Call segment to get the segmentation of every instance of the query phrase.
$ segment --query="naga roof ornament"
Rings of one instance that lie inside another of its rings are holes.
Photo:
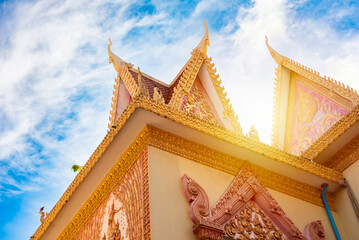
[[[266,35],[265,37],[265,42],[268,49],[273,58],[277,63],[277,64],[281,65],[283,61],[283,56],[281,55],[277,52],[268,44],[268,39]]]
[[[195,49],[196,50],[198,50],[201,54],[202,56],[206,56],[207,52],[207,48],[210,44],[208,30],[208,28],[206,24],[206,22],[204,19],[204,23],[203,25],[205,28],[205,34],[202,39],[201,41]]]
[[[109,57],[109,64],[111,64],[112,63],[116,71],[119,72],[122,66],[126,65],[128,67],[133,67],[134,65],[130,63],[126,62],[114,54],[111,50],[112,42],[110,38],[109,39],[109,43],[107,48]]]

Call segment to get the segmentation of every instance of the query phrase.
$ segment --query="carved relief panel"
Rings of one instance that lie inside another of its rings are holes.
[[[145,219],[144,209],[148,208],[144,202],[144,194],[149,192],[146,189],[148,182],[146,171],[147,171],[147,149],[142,152],[140,157],[95,211],[76,235],[73,239],[78,240],[93,240],[97,239],[102,240],[121,240],[144,239],[144,226],[150,222]]]
[[[305,150],[317,139],[332,126],[342,117],[348,113],[348,110],[347,110],[313,90],[300,81],[296,80],[294,88],[293,112],[292,112],[291,128],[289,144],[290,146],[290,152],[296,155],[300,155]]]

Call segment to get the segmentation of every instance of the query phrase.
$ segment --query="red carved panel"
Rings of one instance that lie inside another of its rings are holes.
[[[87,221],[74,238],[77,240],[90,240],[94,239],[109,240],[143,239],[143,235],[149,235],[149,222],[149,218],[144,217],[148,214],[145,209],[149,210],[149,206],[143,206],[148,204],[148,196],[146,198],[146,191],[148,195],[147,153],[147,149],[145,149],[139,158],[131,168],[119,182],[111,192]]]
[[[218,233],[212,237],[204,238],[208,240],[215,239],[218,234],[236,239],[305,239],[301,232],[287,216],[279,205],[254,175],[249,166],[244,166],[234,179],[229,187],[215,205],[210,208],[207,195],[200,185],[185,174],[182,178],[183,188],[186,197],[190,204],[189,211],[190,216],[194,224],[194,232],[199,240],[200,239],[196,233],[196,229],[206,229],[206,232]]]

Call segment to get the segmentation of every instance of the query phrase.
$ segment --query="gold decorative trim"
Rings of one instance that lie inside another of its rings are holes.
[[[331,169],[307,160],[282,151],[260,142],[251,139],[240,134],[235,133],[218,125],[200,119],[183,111],[174,108],[168,105],[157,102],[152,99],[146,98],[139,96],[134,97],[117,121],[113,128],[109,129],[105,137],[87,162],[61,197],[44,221],[36,231],[33,236],[34,239],[38,239],[43,235],[45,231],[54,220],[62,208],[99,159],[103,154],[114,138],[137,108],[141,108],[152,112],[188,127],[201,131],[209,135],[243,148],[253,151],[272,159],[289,165],[316,175],[326,179],[340,184],[343,179],[343,175],[335,170]]]
[[[132,75],[130,72],[128,67],[124,65],[124,67],[123,65],[118,73],[122,80],[126,86],[131,96],[132,97],[133,97],[139,92],[139,88]]]
[[[290,78],[288,96],[288,102],[286,120],[285,135],[284,150],[287,152],[291,153],[291,146],[293,121],[294,113],[295,93],[296,82],[293,76],[293,73],[290,73]],[[294,75],[296,74],[295,72]]]
[[[207,147],[164,131],[153,127],[149,127],[150,134],[149,145],[191,160],[216,169],[230,174],[235,176],[239,171],[244,163],[249,164],[249,163],[241,159],[217,151]],[[257,165],[250,163],[250,165],[255,174],[265,186],[272,189],[314,204],[320,206],[324,207],[321,197],[321,189],[317,188],[266,169]],[[327,199],[332,210],[335,210],[334,195],[333,193],[327,193]]]
[[[354,163],[359,159],[359,136],[357,136],[349,143],[346,145],[337,153],[330,159],[326,162],[323,165],[336,170],[340,172],[342,172]]]
[[[109,130],[113,124],[114,126],[115,120],[117,107],[118,101],[119,89],[120,83],[120,79],[119,74],[116,79],[115,77],[115,82],[114,87],[112,100],[111,107],[110,115],[109,119],[110,123],[108,125]]]
[[[352,87],[346,86],[342,83],[332,78],[325,76],[321,78],[320,73],[291,59],[280,54],[270,47],[268,43],[268,39],[266,39],[266,44],[269,51],[273,58],[278,64],[286,67],[291,70],[296,72],[301,75],[318,84],[330,90],[331,92],[336,93],[351,102],[353,107],[359,103],[359,96],[356,91]]]
[[[215,67],[214,63],[211,63],[212,59],[207,57],[204,60],[205,65],[218,95],[223,106],[224,110],[223,114],[224,118],[229,118],[233,127],[234,131],[239,134],[243,135],[242,130],[242,129],[238,120],[238,116],[235,113],[226,92],[225,91],[223,86],[221,86],[222,81],[219,78],[219,76],[216,71],[217,71]]]
[[[116,164],[106,176],[90,197],[67,226],[57,239],[61,240],[64,239],[72,239],[91,216],[92,214],[110,193],[118,182],[123,178],[128,171],[138,159],[147,146],[148,133],[148,129],[146,127],[138,136],[135,140],[127,150],[122,156]],[[149,215],[149,209],[147,209],[144,221],[146,224],[150,224]],[[149,226],[143,226],[146,230],[146,236],[150,235],[149,232]],[[144,205],[144,208],[149,208],[149,201],[145,201],[147,205]],[[149,196],[143,197],[147,199],[150,197]],[[148,189],[148,185],[146,188]]]
[[[282,70],[282,66],[278,65],[276,69],[274,83],[274,96],[273,105],[272,124],[272,133],[271,142],[272,146],[278,148],[279,146],[278,140],[279,128],[279,124],[280,104],[280,94],[281,88]]]
[[[359,121],[359,106],[358,104],[355,108],[337,122],[328,130],[321,136],[308,148],[303,152],[301,156],[305,158],[313,160],[316,157],[331,144],[345,132],[351,127]]]
[[[344,97],[338,94],[333,92],[332,89],[329,89],[315,82],[311,81],[302,75],[296,74],[294,80],[300,82],[321,95],[335,103],[340,106],[349,111],[353,109],[355,106],[351,101]]]
[[[191,54],[191,56],[183,72],[177,85],[174,89],[174,92],[172,97],[169,103],[172,107],[179,109],[183,100],[183,97],[188,94],[194,82],[202,63],[204,58],[200,53],[199,51],[193,50]]]

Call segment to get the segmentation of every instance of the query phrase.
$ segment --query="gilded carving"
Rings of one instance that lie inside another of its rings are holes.
[[[164,104],[165,104],[165,101],[160,90],[155,86],[154,89],[153,93],[153,97],[154,101]]]
[[[214,115],[211,110],[211,109],[200,90],[198,86],[198,81],[195,81],[189,93],[185,96],[183,104],[183,110],[192,115],[199,117],[199,118],[216,124],[217,122]]]
[[[258,132],[255,128],[253,124],[250,129],[250,130],[246,136],[256,141],[260,141],[258,134]]]
[[[45,221],[46,216],[47,218],[48,213],[44,212],[43,213],[44,207],[41,207],[39,211],[40,216],[40,220],[41,224]]]
[[[239,214],[235,215],[235,218],[228,223],[224,226],[225,232],[226,235],[234,239],[243,239],[243,240],[256,238],[254,239],[271,239],[276,240],[283,239],[287,239],[279,229],[275,225],[266,215],[254,202],[250,202],[241,210]]]
[[[137,93],[135,94],[148,98],[150,97],[149,94],[148,90],[145,84],[142,79],[142,75],[139,66],[138,68],[138,84]]]
[[[315,221],[308,224],[305,229],[304,232],[305,238],[306,236],[308,240],[324,240],[325,238],[325,231],[323,226],[320,220],[316,221]]]
[[[273,120],[272,127],[272,136],[271,140],[272,146],[278,148],[278,143],[279,123],[280,103],[280,94],[281,88],[280,90],[281,82],[281,78],[282,66],[280,65],[279,64],[275,70],[275,75],[276,75],[274,83],[274,100],[273,107],[272,122]]]
[[[323,165],[336,170],[337,171],[342,172],[358,160],[359,160],[359,137],[356,137],[350,142],[346,145],[340,150],[331,158],[323,164]]]
[[[243,135],[242,130],[242,129],[238,120],[238,116],[236,115],[228,97],[227,98],[227,94],[225,91],[223,86],[221,86],[222,82],[217,73],[215,68],[214,63],[211,63],[212,59],[207,57],[204,60],[206,67],[211,78],[212,82],[214,85],[217,93],[224,108],[223,116],[230,119],[235,133],[242,135]]]
[[[183,190],[190,205],[189,210],[190,216],[194,224],[194,231],[199,224],[206,229],[220,234],[220,229],[224,231],[222,234],[235,239],[305,239],[300,231],[286,215],[279,205],[262,185],[254,175],[248,164],[245,164],[234,179],[229,187],[215,205],[209,208],[206,192],[192,179],[185,174],[182,178]],[[209,240],[214,238],[208,237]]]

